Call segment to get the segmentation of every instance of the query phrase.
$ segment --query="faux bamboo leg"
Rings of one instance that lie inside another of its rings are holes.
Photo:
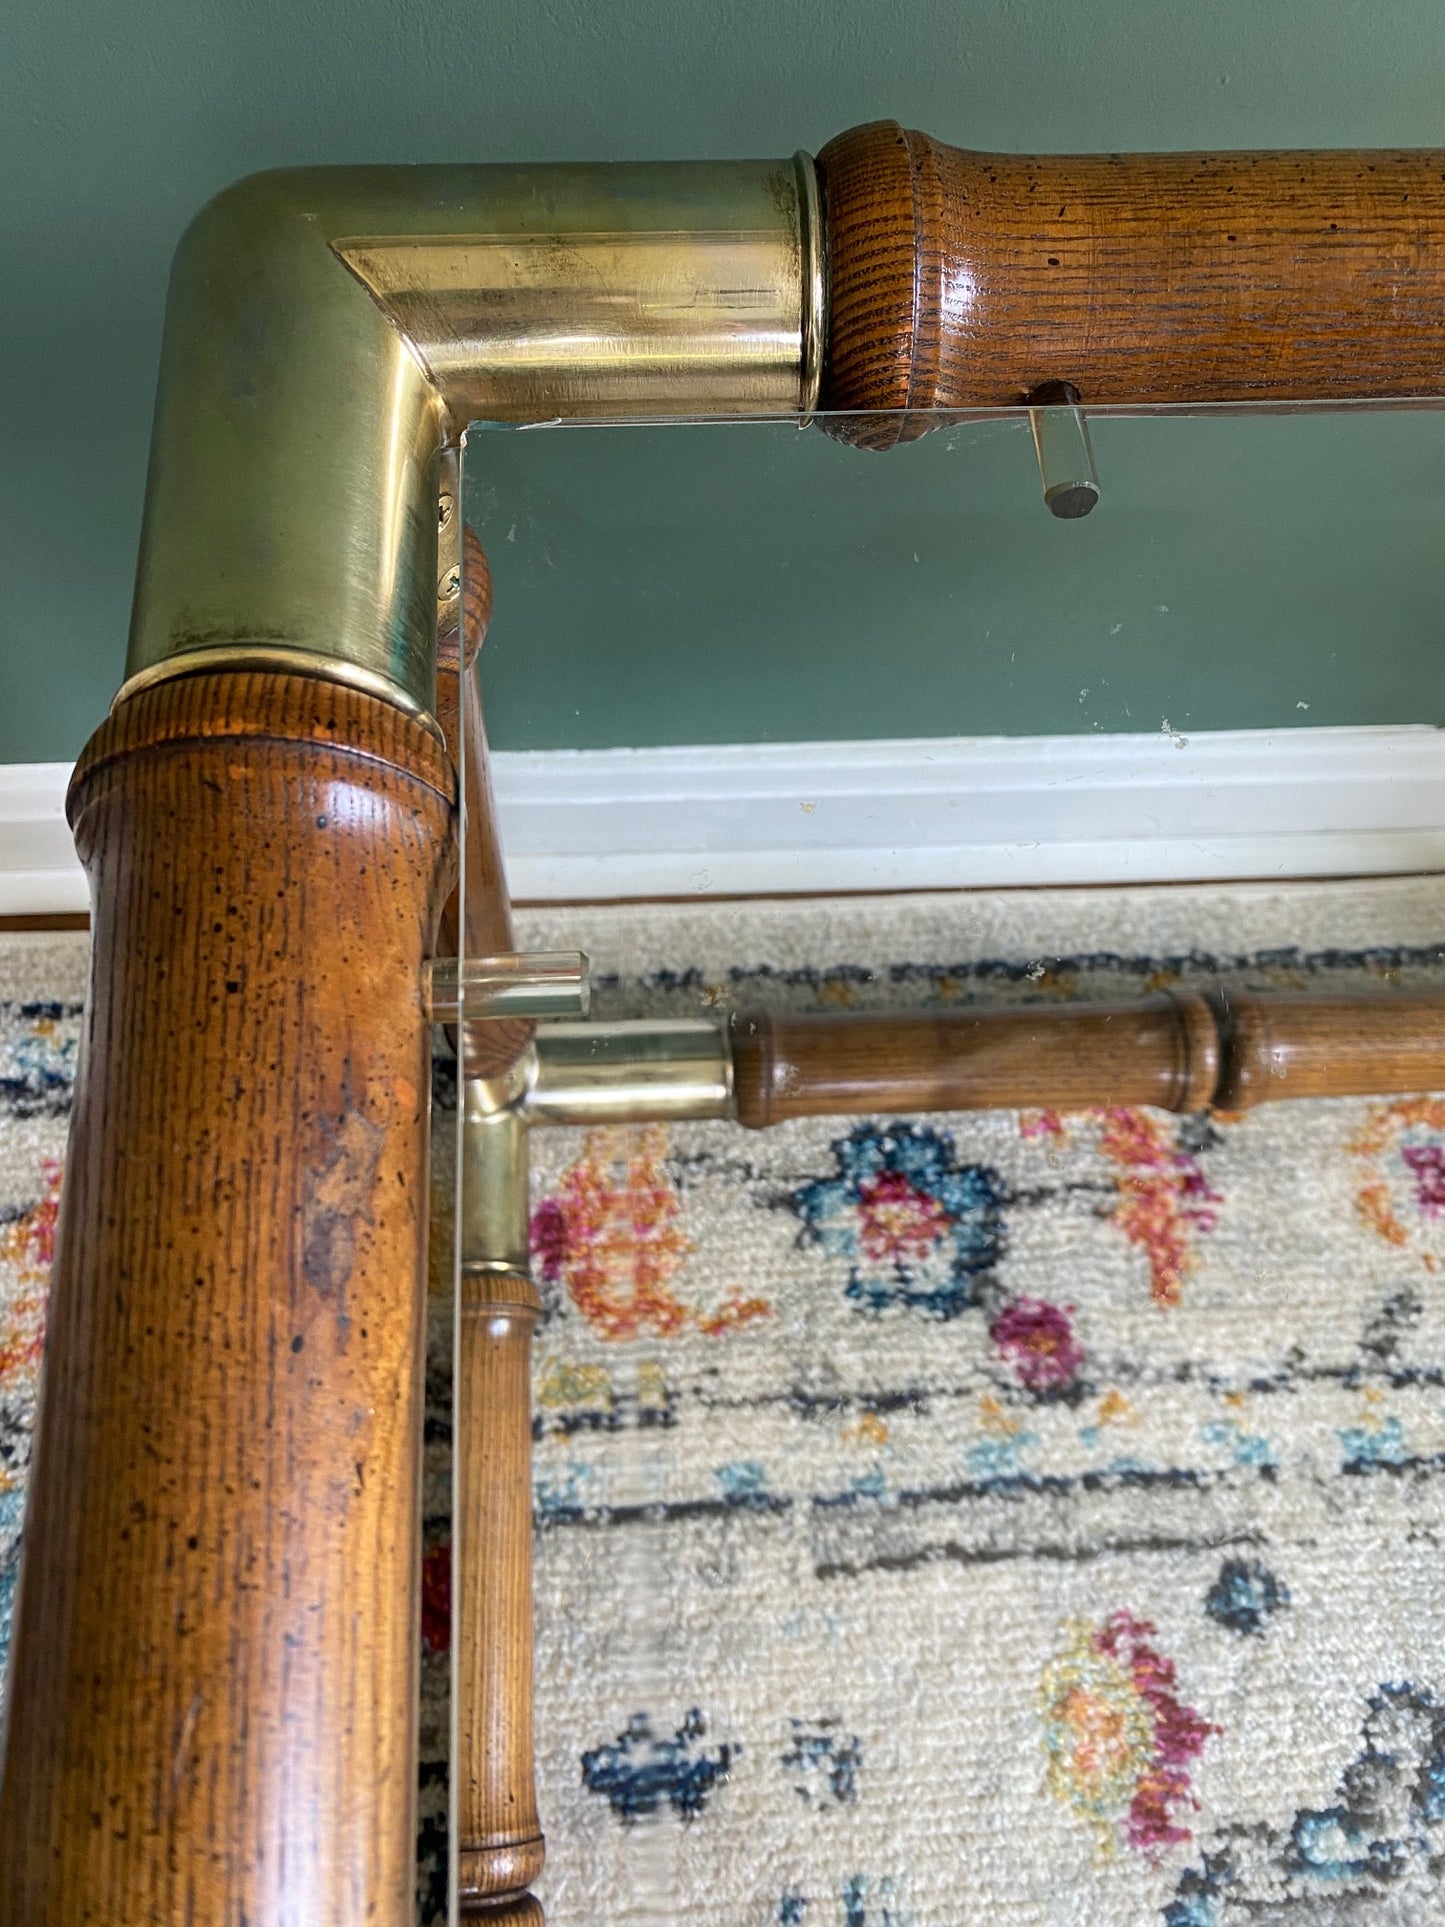
[[[125,701],[81,757],[70,810],[93,893],[91,982],[52,1288],[49,1334],[17,1616],[0,1817],[0,1923],[25,1927],[402,1927],[414,1917],[416,1687],[429,1031],[422,1001],[422,965],[452,866],[452,781],[440,744],[388,702],[316,678],[236,673],[175,678]]]
[[[455,1737],[453,1752],[459,1906],[464,1916],[482,1915],[498,1927],[541,1923],[542,1909],[525,1890],[542,1868],[543,1848],[533,1785],[530,1346],[540,1302],[529,1279],[527,1126],[519,1105],[530,1071],[532,1022],[476,1021],[459,1024],[455,1039],[464,1079],[461,1138],[463,1202],[453,1404],[454,1467]],[[465,924],[461,946],[469,957],[506,954],[515,946],[473,662],[491,615],[491,578],[484,550],[470,526],[454,541],[461,518],[444,512],[440,586],[451,587],[455,599],[439,604],[439,715],[453,758],[464,768],[466,792],[465,886],[443,912],[444,945]],[[443,458],[443,490],[454,505],[460,489],[454,460]]]
[[[530,1345],[541,1303],[527,1274],[527,1127],[508,1090],[476,1080],[467,1084],[463,1118],[463,1234],[454,1405],[454,1564],[456,1671],[455,1807],[458,1833],[458,1891],[461,1913],[516,1921],[541,1921],[541,1908],[525,1891],[541,1870],[544,1852],[534,1788]]]
[[[506,955],[517,949],[498,829],[482,708],[473,663],[484,639],[492,608],[491,576],[485,552],[473,529],[466,525],[460,543],[442,551],[444,564],[456,555],[448,574],[456,573],[460,595],[439,606],[437,714],[454,762],[465,772],[466,832],[463,854],[464,884],[443,909],[439,954],[452,957],[460,950],[470,958]],[[494,1078],[504,1074],[527,1049],[536,1028],[528,1019],[463,1023],[456,1043],[467,1077]],[[443,472],[454,497],[460,486],[453,457],[445,460]],[[459,936],[463,905],[465,930]]]

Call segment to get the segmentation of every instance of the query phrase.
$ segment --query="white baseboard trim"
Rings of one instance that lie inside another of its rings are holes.
[[[41,916],[84,912],[89,908],[86,882],[78,863],[64,810],[65,794],[72,766],[66,763],[0,764],[0,916]]]
[[[513,894],[521,901],[546,901],[1340,876],[1445,870],[1445,732],[1425,725],[1146,735],[906,740],[496,754],[494,774]],[[62,812],[68,765],[0,765],[0,916],[85,910],[86,894]]]

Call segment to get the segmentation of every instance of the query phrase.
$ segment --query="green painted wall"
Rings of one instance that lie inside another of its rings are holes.
[[[1445,142],[1445,14],[1438,0],[1221,0],[1189,8],[1152,0],[814,0],[725,0],[704,9],[666,0],[223,0],[56,0],[8,10],[0,47],[0,758],[69,758],[104,711],[121,670],[167,259],[196,205],[237,174],[286,162],[780,154],[882,113],[967,145],[1049,149]],[[489,437],[471,460],[503,595],[487,676],[494,738],[501,747],[891,733],[1226,725],[1439,719],[1435,651],[1445,615],[1445,420],[1420,422],[1247,424],[1137,424],[1100,435],[1106,501],[1089,523],[1056,527],[1037,509],[1024,446],[1006,438],[870,458],[829,447],[816,435],[746,455],[738,431]]]
[[[467,448],[468,512],[492,559],[497,608],[483,661],[489,721],[498,742],[550,747],[828,737],[1208,729],[1445,719],[1439,664],[1445,637],[1445,411],[1096,420],[1091,431],[1104,495],[1087,520],[1059,522],[1045,511],[1025,418],[946,429],[880,456],[787,425],[473,433]]]

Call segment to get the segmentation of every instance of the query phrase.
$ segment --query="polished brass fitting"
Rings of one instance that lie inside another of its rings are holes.
[[[535,1124],[590,1124],[732,1118],[733,1112],[731,1055],[726,1029],[714,1019],[671,1019],[549,1024],[539,1028],[535,1042],[535,1064],[521,1101],[528,1119]]]
[[[791,416],[816,405],[823,335],[821,239],[813,162],[804,155],[782,162],[305,169],[256,175],[225,191],[199,215],[180,244],[172,273],[124,695],[163,676],[218,667],[277,666],[354,682],[427,717],[434,703],[440,457],[476,419],[513,422],[572,416],[638,419],[679,414]]]
[[[463,1084],[460,1123],[461,1171],[461,1223],[458,1250],[462,1273],[498,1270],[526,1275],[529,1265],[528,1125],[521,1101],[531,1066],[523,1057],[504,1078],[492,1080],[470,1079]]]

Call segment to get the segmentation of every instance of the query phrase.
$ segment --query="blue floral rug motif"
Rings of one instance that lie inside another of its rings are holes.
[[[895,1304],[944,1319],[957,1316],[976,1301],[978,1281],[992,1272],[1002,1254],[1002,1196],[998,1176],[983,1165],[959,1164],[951,1136],[936,1129],[904,1123],[858,1126],[833,1145],[837,1174],[803,1183],[792,1200],[809,1236],[822,1250],[853,1260],[845,1293],[862,1307],[878,1313]]]

